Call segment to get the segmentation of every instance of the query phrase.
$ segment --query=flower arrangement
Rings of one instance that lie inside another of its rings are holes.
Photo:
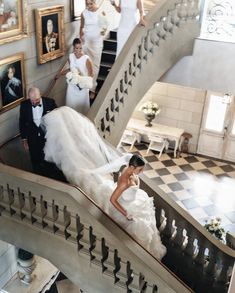
[[[82,88],[91,89],[93,86],[93,81],[92,77],[88,76],[82,76],[76,68],[72,68],[66,75],[66,80],[68,84],[70,84],[78,86],[79,89],[84,89]]]
[[[218,239],[224,242],[225,242],[225,231],[223,227],[221,227],[221,218],[217,217],[213,218],[212,218],[208,221],[206,221],[206,224],[204,226],[207,230],[209,232]]]
[[[139,111],[142,111],[144,114],[149,115],[155,115],[155,116],[159,114],[161,110],[160,109],[157,103],[153,103],[152,101],[148,101],[141,105]]]

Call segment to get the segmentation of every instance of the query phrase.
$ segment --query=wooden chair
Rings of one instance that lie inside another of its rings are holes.
[[[163,137],[157,136],[148,136],[149,142],[150,140],[149,146],[147,150],[146,154],[148,154],[150,149],[152,150],[159,151],[158,159],[159,158],[160,158],[164,149],[168,149],[169,143],[167,139]]]

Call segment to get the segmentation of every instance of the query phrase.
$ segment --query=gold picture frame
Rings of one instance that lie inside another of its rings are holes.
[[[28,36],[28,25],[27,4],[27,0],[0,0],[0,45],[20,39]]]
[[[18,53],[18,54],[4,58],[4,59],[0,60],[0,113],[4,112],[17,106],[25,97],[25,80],[24,57],[24,53]]]
[[[43,64],[49,61],[59,58],[65,54],[65,47],[64,24],[64,5],[59,5],[51,7],[36,9],[35,12],[36,21],[37,41],[38,63]]]

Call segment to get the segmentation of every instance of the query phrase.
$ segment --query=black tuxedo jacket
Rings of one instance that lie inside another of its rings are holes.
[[[33,114],[31,101],[28,99],[21,102],[20,108],[19,127],[22,139],[28,139],[29,142],[37,136],[39,135],[43,135],[43,133],[39,134],[42,130],[34,123],[33,118]],[[43,111],[43,112],[42,116],[56,108],[57,106],[54,100],[50,98],[42,97]]]

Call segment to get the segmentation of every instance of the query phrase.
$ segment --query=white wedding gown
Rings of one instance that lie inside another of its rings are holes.
[[[117,57],[128,39],[133,30],[138,23],[139,19],[137,7],[137,0],[122,0],[121,3],[121,17],[117,33],[117,50],[116,55]]]
[[[153,203],[153,199],[148,196],[146,192],[137,186],[133,186],[124,191],[119,199],[119,203],[127,210],[127,213],[133,215],[133,221],[129,221],[110,203],[110,198],[116,186],[110,174],[119,170],[122,165],[127,165],[132,154],[127,154],[120,157],[119,153],[105,142],[99,135],[95,127],[89,119],[80,114],[68,107],[65,106],[54,110],[43,117],[43,122],[46,129],[46,142],[44,150],[46,160],[56,163],[59,168],[61,168],[68,181],[79,186],[104,210],[131,235],[152,253],[156,258],[160,259],[166,254],[166,248],[161,242],[159,232],[156,227],[155,210]]]

